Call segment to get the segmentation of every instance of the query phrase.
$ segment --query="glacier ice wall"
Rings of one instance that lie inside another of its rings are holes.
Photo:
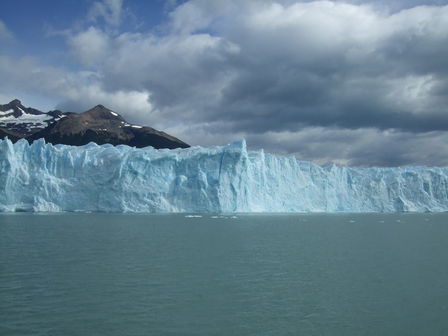
[[[30,145],[24,139],[14,144],[7,140],[0,140],[0,211],[101,211],[124,212],[368,212],[427,211],[436,212],[448,210],[448,168],[411,167],[403,168],[352,168],[333,166],[323,167],[291,157],[285,157],[267,154],[262,151],[247,151],[245,140],[225,146],[208,148],[196,147],[172,150],[147,148],[138,149],[125,146],[97,145],[93,143],[80,147],[45,144],[42,139]]]

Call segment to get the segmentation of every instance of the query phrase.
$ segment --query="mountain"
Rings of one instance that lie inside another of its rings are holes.
[[[0,139],[2,139],[6,137],[8,137],[11,141],[15,142],[21,138],[15,134],[11,132],[9,132],[0,128]]]
[[[175,137],[154,129],[150,127],[135,125],[129,123],[117,113],[112,111],[102,105],[98,105],[93,108],[83,113],[77,114],[71,114],[52,124],[48,127],[34,134],[26,139],[33,141],[43,137],[49,143],[55,144],[78,145],[82,145],[92,142],[99,144],[104,144],[108,143],[114,145],[125,144],[130,146],[141,147],[151,146],[155,148],[185,148],[190,146]]]
[[[0,116],[4,118],[3,124],[0,118],[0,138],[7,136],[13,141],[24,138],[31,142],[43,138],[48,143],[80,146],[92,142],[99,144],[108,144],[116,145],[123,144],[140,148],[150,146],[157,148],[188,148],[188,144],[168,134],[149,127],[131,124],[117,113],[100,104],[83,113],[64,113],[60,111],[53,111],[46,113],[30,108],[25,108],[17,99],[8,104],[0,106]]]
[[[26,137],[47,127],[67,115],[58,110],[47,112],[46,113],[33,108],[28,108],[22,105],[20,100],[16,99],[7,104],[0,105],[0,136],[4,138],[3,133],[6,133],[18,138]]]

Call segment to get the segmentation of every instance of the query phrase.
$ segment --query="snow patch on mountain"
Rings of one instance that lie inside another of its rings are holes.
[[[14,117],[14,115],[8,115],[4,117],[0,118],[0,127],[5,127],[9,125],[17,125],[22,124],[28,128],[34,127],[32,128],[43,128],[48,126],[48,121],[54,119],[50,115],[46,114],[37,114],[39,115],[25,113],[22,109],[20,110],[24,113],[18,117]]]
[[[12,109],[5,111],[1,111],[0,109],[0,116],[2,115],[6,115],[14,113],[14,110]]]

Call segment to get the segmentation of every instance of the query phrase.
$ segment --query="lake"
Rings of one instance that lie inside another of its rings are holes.
[[[149,215],[65,213],[48,215],[20,213],[0,215],[0,335],[293,335],[448,335],[448,214],[337,214],[219,215],[203,214]]]

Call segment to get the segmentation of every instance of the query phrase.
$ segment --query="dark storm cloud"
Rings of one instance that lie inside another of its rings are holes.
[[[306,126],[329,126],[354,129],[369,127],[374,127],[380,129],[399,129],[407,131],[422,132],[448,129],[448,115],[446,111],[447,101],[445,92],[431,92],[431,96],[424,99],[429,103],[424,112],[416,111],[416,106],[404,106],[394,101],[394,96],[389,97],[394,88],[389,87],[380,79],[373,83],[371,78],[365,81],[358,79],[355,83],[345,82],[341,79],[325,78],[315,79],[313,75],[304,74],[294,80],[285,77],[269,79],[270,74],[263,74],[259,80],[253,77],[249,80],[240,79],[232,84],[231,91],[226,92],[221,118],[228,121],[235,120],[234,127],[238,130],[250,130],[254,132],[263,132],[271,130],[292,130]],[[278,71],[274,76],[279,76]]]
[[[445,145],[448,140],[448,135],[444,132],[432,132],[419,134],[394,131],[380,131],[373,129],[350,130],[326,128],[306,128],[298,132],[287,132],[275,133],[271,132],[253,135],[247,138],[248,144],[257,143],[268,151],[273,151],[277,148],[283,148],[285,154],[294,155],[304,160],[309,160],[323,165],[334,163],[352,166],[404,166],[409,165],[448,166],[448,150]]]
[[[364,35],[358,36],[347,30],[358,29],[356,19],[351,23],[337,22],[337,42],[327,40],[333,37],[332,27],[325,27],[325,19],[316,15],[323,25],[318,29],[319,22],[306,23],[298,26],[293,23],[281,27],[253,29],[243,35],[235,34],[233,42],[243,47],[241,57],[245,59],[232,82],[224,90],[224,96],[220,105],[222,118],[235,121],[235,128],[261,132],[272,130],[291,130],[304,126],[334,126],[353,129],[368,127],[383,129],[390,128],[416,132],[448,129],[447,99],[448,43],[448,21],[435,9],[419,8],[390,17],[376,17],[372,12],[368,13],[375,22],[361,29],[372,30]],[[312,15],[318,9],[308,8]],[[334,10],[328,16],[334,18]],[[443,15],[448,14],[445,7]],[[314,34],[317,29],[320,35]]]
[[[186,32],[161,37],[124,35],[112,41],[114,54],[105,60],[102,73],[105,90],[129,89],[151,92],[151,102],[160,113],[158,121],[178,120],[189,123],[222,121],[222,130],[244,132],[248,134],[272,131],[295,131],[307,126],[321,127],[396,129],[411,132],[426,132],[448,129],[447,99],[448,43],[448,7],[418,7],[392,14],[379,13],[370,7],[328,2],[293,3],[286,5],[265,1],[235,10],[231,5],[207,5],[202,1],[190,1],[176,10],[175,18],[182,23]],[[205,28],[218,31],[217,35],[194,32]]]

